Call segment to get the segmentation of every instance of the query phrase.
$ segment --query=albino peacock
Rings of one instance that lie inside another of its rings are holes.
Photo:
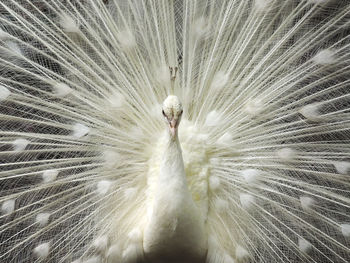
[[[350,2],[346,0],[182,0],[1,0],[0,9],[0,262],[102,263],[176,263],[285,263],[308,262],[337,263],[350,262]]]

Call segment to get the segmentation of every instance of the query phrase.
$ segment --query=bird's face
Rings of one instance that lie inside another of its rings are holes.
[[[164,100],[162,108],[162,113],[166,122],[167,122],[171,136],[174,138],[177,134],[177,129],[179,125],[183,111],[182,105],[177,96],[171,95]]]

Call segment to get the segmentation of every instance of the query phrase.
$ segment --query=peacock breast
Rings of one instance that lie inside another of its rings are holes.
[[[143,244],[145,257],[152,262],[203,262],[206,254],[207,245],[204,222],[194,202],[185,197],[172,199],[170,203],[168,198],[164,196],[160,196],[155,205],[151,216],[144,232],[144,239]],[[167,194],[171,195],[171,191],[167,191]]]

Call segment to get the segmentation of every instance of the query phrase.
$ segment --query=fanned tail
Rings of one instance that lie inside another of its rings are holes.
[[[179,130],[188,180],[193,196],[206,218],[209,248],[207,262],[237,262],[349,262],[350,210],[349,188],[350,156],[349,28],[350,6],[347,1],[293,0],[166,1],[111,1],[7,0],[0,3],[0,168],[0,200],[2,213],[0,217],[0,260],[6,262],[70,262],[77,260],[92,262],[125,260],[139,253],[140,234],[138,228],[146,217],[149,174],[157,170],[156,147],[160,141],[162,129],[160,103],[170,94],[178,95],[184,106],[184,119]],[[176,80],[172,82],[169,67],[177,67]]]

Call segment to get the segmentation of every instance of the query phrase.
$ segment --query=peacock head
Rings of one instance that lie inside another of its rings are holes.
[[[170,95],[164,100],[162,108],[162,113],[166,122],[168,123],[170,133],[173,138],[175,137],[177,133],[177,129],[179,125],[183,111],[182,105],[180,101],[177,96],[171,95]]]

